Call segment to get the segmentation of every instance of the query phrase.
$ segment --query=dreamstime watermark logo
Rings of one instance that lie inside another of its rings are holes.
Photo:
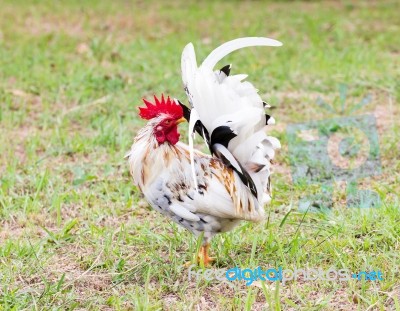
[[[317,105],[339,117],[298,124],[292,124],[287,127],[288,146],[293,180],[295,184],[320,185],[321,191],[313,196],[308,196],[300,199],[299,209],[305,211],[313,207],[322,210],[332,207],[333,185],[335,181],[346,181],[346,198],[348,207],[377,207],[381,204],[379,194],[370,190],[363,190],[357,189],[357,180],[363,178],[381,174],[381,167],[378,134],[375,117],[369,114],[350,116],[354,112],[362,108],[371,101],[371,96],[366,96],[357,104],[352,106],[346,105],[347,86],[342,85],[338,88],[340,92],[339,101],[339,108],[328,104],[319,97],[317,101]]]
[[[225,269],[200,269],[196,271],[193,269],[197,266],[193,265],[189,267],[188,274],[189,281],[195,279],[197,282],[203,279],[207,281],[217,280],[232,286],[234,281],[244,281],[246,286],[250,286],[256,281],[281,282],[284,286],[287,282],[296,280],[311,281],[321,280],[326,281],[349,281],[353,279],[371,281],[383,281],[383,274],[380,270],[376,271],[363,271],[356,273],[352,273],[347,269],[341,269],[329,268],[328,270],[308,268],[306,269],[283,269],[282,267],[276,268],[271,268],[264,270],[260,267],[253,269],[243,269],[236,267],[227,270]]]

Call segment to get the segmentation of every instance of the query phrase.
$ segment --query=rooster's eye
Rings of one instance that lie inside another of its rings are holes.
[[[167,125],[168,125],[172,122],[170,120],[166,120],[165,123]]]

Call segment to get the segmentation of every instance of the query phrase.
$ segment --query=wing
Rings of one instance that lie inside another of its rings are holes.
[[[158,178],[144,191],[146,198],[153,207],[157,210],[178,222],[202,222],[207,215],[215,218],[213,219],[223,219],[261,221],[264,217],[264,209],[258,205],[257,200],[251,195],[233,170],[228,168],[219,160],[198,152],[195,155],[195,167],[198,184],[197,191],[191,177],[190,164],[187,147],[178,152],[178,159],[174,166],[162,172]],[[180,148],[184,144],[178,144]]]

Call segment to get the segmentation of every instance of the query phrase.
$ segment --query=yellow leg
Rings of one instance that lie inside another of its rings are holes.
[[[205,266],[209,266],[215,259],[216,258],[210,257],[209,258],[208,252],[211,244],[207,243],[201,247],[198,254],[198,261],[199,263],[204,265]]]

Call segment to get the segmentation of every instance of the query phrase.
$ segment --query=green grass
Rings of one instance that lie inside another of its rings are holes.
[[[184,310],[298,310],[400,310],[400,218],[399,207],[400,177],[399,113],[400,87],[400,29],[398,1],[271,2],[255,1],[220,1],[198,4],[193,1],[101,1],[31,1],[3,1],[0,7],[0,310],[66,310],[79,309],[102,310]],[[194,42],[199,61],[221,43],[240,36],[268,36],[283,41],[282,48],[254,48],[241,51],[227,57],[221,65],[233,63],[233,73],[247,73],[264,98],[276,108],[272,112],[278,123],[272,133],[279,137],[283,146],[276,161],[276,171],[273,179],[274,197],[271,205],[266,207],[268,219],[260,225],[245,223],[234,231],[214,238],[211,251],[217,258],[214,268],[296,267],[348,269],[352,271],[381,270],[385,276],[382,282],[353,281],[348,282],[300,281],[285,284],[266,283],[248,287],[238,281],[233,289],[222,282],[190,281],[184,263],[192,258],[197,242],[191,235],[149,209],[132,183],[124,156],[142,122],[138,118],[136,109],[142,97],[163,92],[185,101],[180,79],[180,53],[187,42]],[[372,102],[356,113],[373,112],[377,118],[382,162],[382,175],[359,180],[359,187],[379,192],[383,203],[381,209],[346,209],[345,185],[342,181],[334,186],[334,206],[330,214],[298,213],[298,199],[307,193],[318,192],[318,187],[291,183],[286,131],[287,124],[336,117],[317,106],[315,101],[319,95],[328,103],[339,103],[339,84],[348,84],[347,103],[356,105],[367,93],[372,95]]]

